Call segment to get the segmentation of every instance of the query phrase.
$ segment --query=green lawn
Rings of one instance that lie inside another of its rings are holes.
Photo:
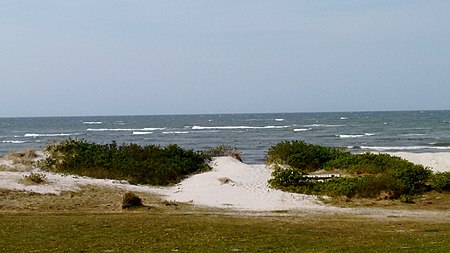
[[[313,252],[450,252],[450,222],[413,221],[393,219],[375,219],[344,216],[299,216],[249,217],[200,214],[164,213],[145,210],[141,211],[126,211],[122,213],[67,213],[9,212],[0,214],[0,252],[169,252],[173,251],[186,252]]]

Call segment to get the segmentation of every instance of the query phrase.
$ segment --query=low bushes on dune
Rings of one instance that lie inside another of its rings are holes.
[[[98,178],[117,179],[125,179],[134,184],[167,185],[176,183],[188,175],[194,173],[208,170],[211,168],[206,163],[211,159],[206,153],[183,149],[176,145],[169,145],[165,147],[161,147],[156,145],[140,146],[136,144],[128,144],[118,145],[114,142],[102,145],[81,140],[68,139],[56,143],[50,144],[45,148],[49,155],[44,162],[44,169],[58,172],[74,174]]]
[[[358,154],[352,154],[339,149],[310,144],[299,141],[285,141],[269,148],[265,161],[270,164],[274,163],[283,165],[287,167],[276,167],[269,182],[272,187],[293,192],[322,195],[373,198],[387,194],[391,198],[406,198],[403,196],[413,196],[434,189],[448,189],[447,175],[433,175],[430,169],[387,154],[374,154],[370,153]],[[326,173],[337,172],[343,176],[324,180],[314,180],[304,175],[316,172],[323,169]]]

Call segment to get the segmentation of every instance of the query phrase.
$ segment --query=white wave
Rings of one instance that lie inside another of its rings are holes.
[[[34,137],[32,138],[41,137],[52,137],[63,136],[67,136],[78,135],[78,133],[69,134],[65,133],[58,133],[42,134],[32,133],[28,133],[23,136],[25,137]]]
[[[400,134],[400,136],[406,137],[421,136],[425,136],[428,134]]]
[[[341,125],[325,124],[313,124],[309,125],[305,125],[302,127],[341,127],[346,125]]]
[[[366,133],[364,134],[351,134],[345,135],[347,134],[336,135],[340,138],[358,138],[368,136],[373,136],[376,134],[372,133]]]
[[[214,126],[210,127],[202,126],[193,126],[192,129],[195,130],[224,130],[243,129],[276,129],[287,128],[290,126],[265,126],[261,127],[245,126]]]
[[[340,138],[358,138],[366,136],[361,134],[348,135],[343,134],[339,135],[336,135]]]
[[[137,131],[133,131],[133,133],[131,134],[136,135],[146,135],[154,133],[152,132],[145,132]]]
[[[89,128],[85,130],[88,131],[100,132],[107,131],[150,131],[163,130],[166,128],[143,128],[139,129],[125,128],[111,128],[113,129],[105,128]]]
[[[186,131],[169,131],[165,132],[161,132],[164,134],[187,134],[190,132]]]
[[[302,132],[311,130],[313,128],[298,128],[293,130],[295,132]]]
[[[345,117],[340,117],[340,120],[347,120],[349,118]]]
[[[275,119],[275,121],[280,122],[284,121],[284,119],[280,119],[282,118],[278,119]]]
[[[27,142],[25,141],[10,140],[5,140],[3,141],[2,142],[2,143],[17,144],[21,144]]]
[[[359,148],[364,149],[381,151],[398,150],[421,150],[426,149],[445,150],[450,150],[450,147],[448,146],[390,146],[392,147],[386,146],[362,146]]]
[[[86,121],[82,123],[84,124],[93,125],[101,124],[104,122],[96,121]]]

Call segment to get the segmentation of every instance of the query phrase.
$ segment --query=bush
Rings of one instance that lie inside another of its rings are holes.
[[[103,145],[87,142],[83,140],[78,140],[68,139],[57,143],[51,144],[46,147],[49,156],[44,163],[44,168],[48,170],[98,178],[118,179],[120,180],[125,179],[134,184],[167,185],[179,182],[187,175],[211,169],[207,164],[210,158],[208,155],[190,150],[185,150],[175,145],[169,145],[165,147],[161,147],[156,145],[140,146],[135,144],[125,144],[118,146],[115,142]]]
[[[24,176],[24,179],[29,182],[31,182],[37,184],[41,184],[46,182],[47,180],[46,175],[42,173],[36,173],[32,172],[30,175],[26,176]]]
[[[143,200],[133,193],[129,192],[128,192],[124,194],[122,202],[122,208],[125,209],[131,208],[134,207],[139,207],[143,206],[142,201]]]
[[[265,159],[268,164],[278,163],[281,164],[285,164],[297,169],[307,171],[314,171],[320,169],[327,162],[349,154],[336,148],[323,147],[318,145],[308,144],[302,141],[283,141],[269,148]]]
[[[450,172],[440,172],[432,175],[430,179],[430,185],[432,189],[437,191],[439,192],[446,191],[450,191]]]
[[[387,154],[374,154],[370,153],[358,154],[351,154],[336,148],[331,148],[308,144],[301,141],[284,141],[270,148],[265,162],[289,165],[286,169],[277,168],[273,173],[269,183],[272,187],[300,193],[335,196],[343,195],[350,197],[377,198],[383,193],[389,193],[390,198],[397,198],[402,195],[409,196],[422,193],[428,190],[428,181],[432,174],[430,169]],[[347,175],[345,177],[329,179],[322,182],[304,177],[305,173],[321,169],[341,171]],[[439,184],[437,177],[435,185]]]

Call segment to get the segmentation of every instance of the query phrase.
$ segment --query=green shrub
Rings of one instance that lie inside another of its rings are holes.
[[[133,193],[129,192],[128,192],[124,194],[122,201],[122,208],[125,209],[131,208],[134,207],[139,207],[143,206],[142,201],[143,200]]]
[[[440,172],[432,175],[430,179],[430,185],[432,189],[440,192],[445,191],[450,191],[450,172]]]
[[[47,178],[45,174],[41,173],[34,173],[33,171],[30,175],[26,176],[24,176],[24,179],[29,182],[37,184],[41,184],[46,182],[47,180]]]
[[[103,145],[92,143],[82,140],[67,139],[60,142],[51,144],[46,147],[49,156],[44,163],[44,168],[48,170],[98,178],[119,179],[125,179],[134,184],[167,185],[179,182],[185,177],[190,174],[211,169],[207,164],[210,157],[202,152],[195,152],[192,150],[185,150],[176,145],[169,145],[165,147],[161,147],[156,145],[140,146],[135,144],[125,144],[118,146],[115,142]]]
[[[410,204],[415,203],[414,200],[413,196],[409,195],[401,195],[400,198],[399,198],[401,202]]]
[[[348,197],[355,197],[374,198],[379,196],[383,193],[389,193],[390,198],[397,198],[404,194],[410,196],[428,191],[428,181],[432,174],[431,170],[420,165],[417,165],[403,159],[385,154],[374,154],[370,153],[358,154],[352,154],[336,148],[321,147],[317,145],[307,144],[301,141],[285,141],[269,148],[266,158],[266,162],[288,165],[286,169],[277,168],[273,173],[269,183],[272,187],[299,193],[335,196],[344,195]],[[347,175],[345,177],[329,179],[322,182],[304,177],[305,173],[321,169],[330,170],[337,170]]]
[[[348,155],[349,153],[344,152],[339,149],[310,144],[300,141],[294,140],[296,141],[283,141],[269,148],[265,159],[268,164],[278,163],[281,164],[285,164],[297,169],[308,171],[314,171],[320,169],[326,162]]]

